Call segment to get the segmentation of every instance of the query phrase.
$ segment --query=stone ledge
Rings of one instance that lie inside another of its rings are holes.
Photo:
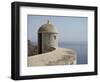
[[[75,51],[71,49],[61,48],[56,48],[55,50],[50,52],[38,55],[28,57],[28,66],[46,66],[59,65],[69,65],[76,64],[77,63],[76,52]]]

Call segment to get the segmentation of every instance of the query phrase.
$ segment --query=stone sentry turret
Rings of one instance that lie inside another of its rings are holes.
[[[38,33],[38,54],[40,55],[30,56],[28,59],[28,66],[45,66],[60,65],[68,65],[77,64],[77,55],[76,51],[72,50],[74,49],[62,48],[58,47],[58,32],[57,30],[49,20],[46,24],[44,24],[39,28]],[[47,53],[48,52],[50,53]]]
[[[57,47],[58,47],[58,31],[57,30],[49,20],[48,21],[46,24],[44,24],[39,28],[38,33],[38,53],[40,54],[48,52],[52,50]]]

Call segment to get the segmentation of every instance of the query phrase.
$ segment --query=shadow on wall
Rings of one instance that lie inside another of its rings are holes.
[[[28,42],[28,56],[40,55],[38,53],[38,45],[34,43],[32,43],[29,39]],[[57,48],[50,47],[46,49],[45,52],[46,53],[50,52],[56,49]]]

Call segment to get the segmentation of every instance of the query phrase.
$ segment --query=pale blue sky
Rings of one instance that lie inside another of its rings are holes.
[[[58,38],[59,36],[59,42],[78,42],[83,41],[81,42],[86,41],[87,41],[87,31],[88,33],[87,28],[88,28],[87,26],[88,22],[88,18],[86,17],[79,17],[63,16],[47,16],[43,15],[45,16],[41,15],[28,15],[27,17],[28,21],[27,19],[28,23],[28,39],[32,41],[33,42],[37,42],[37,33],[40,26],[46,23],[47,23],[48,20],[50,20],[52,24],[56,27],[59,33]]]

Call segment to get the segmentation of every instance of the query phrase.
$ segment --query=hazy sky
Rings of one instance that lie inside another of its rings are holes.
[[[37,42],[37,33],[40,26],[47,23],[48,20],[50,20],[52,24],[56,27],[59,33],[58,38],[59,36],[59,42],[76,42],[83,41],[87,41],[87,30],[88,26],[87,28],[88,18],[86,17],[77,17],[61,16],[50,16],[34,15],[28,15],[27,20],[28,18],[27,22],[28,20],[28,29],[27,27],[28,31],[28,39],[32,41],[33,42]]]

